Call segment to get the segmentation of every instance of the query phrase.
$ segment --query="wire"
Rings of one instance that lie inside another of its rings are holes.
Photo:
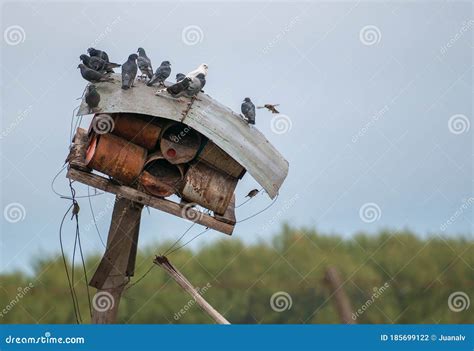
[[[164,256],[178,244],[184,237],[193,227],[196,223],[197,222],[194,222],[179,238],[164,252],[162,256]]]
[[[103,240],[98,227],[96,220],[95,215],[92,204],[90,193],[90,186],[88,186],[88,200],[91,213],[96,230],[97,233],[102,244],[105,249],[106,247],[106,246]]]
[[[125,290],[126,291],[135,286],[149,274],[156,265],[155,264],[151,264],[153,265],[137,280],[133,283],[127,286]]]
[[[236,222],[236,224],[239,223],[241,223],[252,218],[253,218],[258,215],[269,209],[269,208],[273,206],[277,200],[278,198],[278,194],[275,198],[268,206],[252,215],[241,220]]]
[[[60,227],[59,230],[59,236],[61,252],[64,266],[68,282],[69,288],[73,302],[74,310],[75,317],[78,324],[80,323],[79,321],[78,312],[76,308],[76,305],[74,292],[72,288],[69,272],[67,266],[62,239],[62,228],[66,217],[73,207],[75,205],[71,204],[68,209],[65,213],[61,221]]]
[[[195,236],[190,240],[184,244],[176,248],[168,253],[168,255],[170,255],[175,252],[181,249],[187,245],[198,237],[210,230],[211,229],[207,228],[206,229]]]

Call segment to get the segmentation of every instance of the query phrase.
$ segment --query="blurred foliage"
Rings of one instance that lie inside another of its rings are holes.
[[[372,297],[373,291],[388,282],[389,286],[357,319],[357,323],[474,323],[474,315],[469,311],[453,312],[448,307],[448,298],[451,293],[461,291],[473,296],[474,268],[474,246],[472,241],[461,237],[450,238],[434,235],[424,239],[408,231],[398,232],[383,231],[376,235],[359,234],[347,239],[334,235],[323,235],[314,230],[290,228],[286,224],[272,242],[245,245],[236,238],[225,238],[195,251],[184,249],[177,251],[168,258],[197,287],[211,286],[202,295],[232,323],[340,323],[330,291],[323,278],[326,269],[330,266],[336,267],[345,281],[344,288],[355,312]],[[0,306],[3,310],[0,323],[75,323],[74,311],[61,257],[39,260],[34,267],[35,274],[30,276],[18,272],[0,275]],[[213,323],[211,319],[158,267],[154,267],[145,278],[125,292],[120,302],[119,323]],[[82,268],[77,262],[75,272],[75,286],[83,321],[90,322],[88,302]],[[148,248],[138,253],[136,273],[132,283],[142,276],[152,265],[154,254],[169,246],[164,245],[159,248]],[[278,291],[288,292],[292,300],[291,308],[282,312],[275,312],[270,305],[271,296]],[[86,264],[89,278],[93,273],[100,257],[88,257]],[[31,283],[35,286],[18,298],[19,292]],[[187,305],[185,313],[177,314]],[[92,297],[96,290],[91,288]]]

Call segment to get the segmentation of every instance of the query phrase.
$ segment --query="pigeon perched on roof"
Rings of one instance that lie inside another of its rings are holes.
[[[106,81],[113,81],[113,78],[105,75],[101,73],[87,67],[83,64],[79,64],[77,68],[80,68],[81,74],[84,79],[92,83],[94,83]]]
[[[89,48],[87,51],[91,57],[98,57],[106,61],[106,62],[110,62],[109,59],[109,58],[106,52],[101,50],[98,50],[94,48]]]
[[[195,96],[202,90],[206,83],[205,75],[203,73],[199,73],[196,77],[186,77],[191,80],[189,85],[185,91],[185,95],[189,97],[193,97]]]
[[[147,56],[145,51],[144,49],[140,47],[137,51],[139,55],[138,56],[137,63],[142,75],[151,79],[153,75],[153,71],[151,61]]]
[[[274,114],[276,114],[280,113],[276,108],[276,106],[279,106],[279,104],[266,104],[263,106],[259,106],[256,108],[261,109],[265,108],[267,109]]]
[[[255,117],[256,115],[255,106],[252,102],[250,98],[246,97],[243,102],[241,106],[241,111],[244,116],[247,120],[249,124],[255,124]]]
[[[137,60],[138,56],[137,54],[133,54],[129,55],[128,59],[122,66],[122,89],[128,89],[132,87],[137,74],[138,68],[136,60]]]
[[[157,69],[150,80],[146,85],[150,86],[158,82],[160,86],[161,85],[164,85],[165,80],[170,76],[171,72],[171,65],[169,61],[163,61],[159,67]]]
[[[186,76],[190,78],[196,77],[197,75],[201,73],[202,74],[205,76],[207,76],[208,72],[208,65],[204,63],[198,67],[198,68],[193,71],[189,72]]]
[[[185,94],[186,90],[187,90],[191,83],[191,78],[187,77],[185,77],[185,78],[174,84],[166,88],[166,91],[171,95],[176,98],[177,98]]]
[[[178,82],[182,80],[187,76],[182,73],[177,73],[176,76],[176,82]]]
[[[80,59],[87,67],[99,72],[104,73],[114,73],[113,68],[114,68],[122,66],[120,64],[112,63],[106,61],[96,56],[89,57],[88,55],[82,54],[84,55],[80,55]]]
[[[96,87],[93,83],[87,87],[87,91],[85,95],[85,100],[91,111],[93,111],[98,105],[100,101],[100,94],[97,92]]]

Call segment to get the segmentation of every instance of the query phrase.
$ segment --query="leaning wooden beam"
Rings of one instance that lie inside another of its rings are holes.
[[[162,256],[157,256],[154,261],[154,263],[163,268],[185,291],[189,293],[201,308],[207,313],[219,324],[230,324],[230,322],[228,321],[206,301],[185,277],[171,264],[166,257]]]
[[[325,280],[328,284],[330,288],[335,306],[338,312],[342,324],[355,324],[355,322],[352,318],[352,310],[350,302],[343,288],[343,282],[339,274],[338,270],[334,267],[329,267],[326,271],[325,276]]]
[[[74,180],[104,191],[112,193],[138,203],[158,209],[165,212],[185,219],[192,218],[194,222],[209,228],[231,235],[235,225],[221,222],[213,217],[191,208],[186,208],[182,205],[168,200],[155,197],[149,195],[127,186],[118,185],[103,177],[96,174],[89,173],[72,168],[70,168],[67,173],[67,177]]]

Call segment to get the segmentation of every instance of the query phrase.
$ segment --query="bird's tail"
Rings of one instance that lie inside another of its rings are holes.
[[[108,63],[107,66],[109,68],[117,68],[121,66],[121,64],[113,63]]]

